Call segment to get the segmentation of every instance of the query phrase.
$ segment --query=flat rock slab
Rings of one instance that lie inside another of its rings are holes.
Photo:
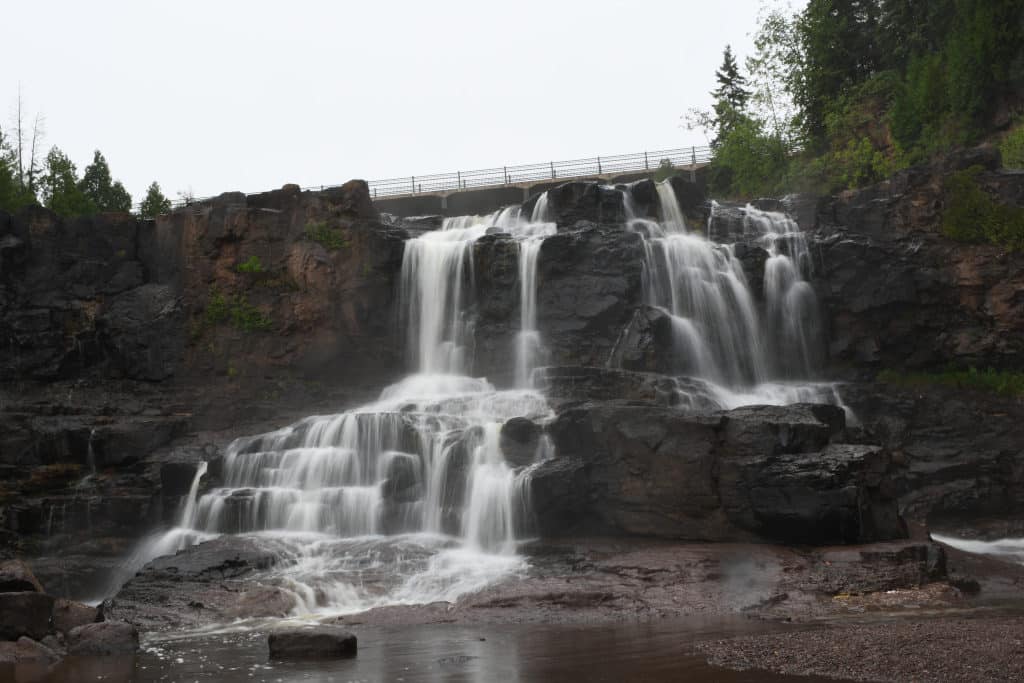
[[[357,639],[355,635],[341,627],[333,626],[318,626],[311,628],[300,628],[271,632],[268,637],[269,654],[271,659],[330,659],[355,657],[357,653]]]
[[[15,642],[6,641],[0,643],[0,664],[39,663],[52,663],[60,660],[60,654],[40,643],[25,637],[21,637]]]
[[[54,629],[62,633],[67,634],[75,628],[87,624],[98,622],[100,617],[98,608],[62,598],[57,598],[53,608],[53,623]]]
[[[139,649],[139,637],[137,629],[133,625],[123,622],[108,621],[87,624],[73,628],[68,635],[68,651],[69,655],[94,656],[127,655],[133,654]]]

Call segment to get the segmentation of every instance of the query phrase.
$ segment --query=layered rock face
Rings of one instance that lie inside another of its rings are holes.
[[[947,364],[1019,369],[1024,349],[1024,255],[991,245],[975,245],[953,242],[941,234],[942,213],[947,200],[942,183],[949,173],[977,164],[987,169],[977,177],[983,187],[1003,202],[1019,206],[1024,204],[1024,179],[1019,172],[1000,170],[997,151],[983,148],[946,159],[937,166],[911,168],[878,185],[823,200],[812,213],[806,203],[793,207],[804,229],[816,231],[819,294],[828,313],[830,332],[830,357],[837,363],[865,369],[894,368],[940,368]]]
[[[902,538],[906,532],[898,513],[891,455],[882,447],[844,444],[845,416],[841,408],[825,405],[799,404],[785,407],[753,406],[727,411],[689,411],[648,400],[602,400],[603,390],[591,394],[592,384],[576,384],[578,404],[564,408],[549,428],[558,456],[539,465],[531,482],[538,528],[546,535],[598,532],[697,540],[768,540],[804,543],[850,543]],[[644,378],[637,378],[635,386],[644,386]]]

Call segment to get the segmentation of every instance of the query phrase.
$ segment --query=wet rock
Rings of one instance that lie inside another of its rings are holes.
[[[313,628],[283,630],[271,632],[268,637],[269,658],[280,660],[303,659],[331,659],[356,657],[357,651],[357,637],[339,626],[318,626]]]
[[[556,458],[538,467],[530,490],[542,533],[606,532],[696,540],[734,540],[761,539],[810,544],[863,542],[906,537],[906,530],[898,514],[892,456],[882,447],[830,443],[833,437],[842,434],[843,412],[837,407],[802,404],[786,407],[752,406],[731,411],[690,414],[669,408],[609,401],[564,408],[549,428],[556,450]]]
[[[619,224],[625,219],[623,196],[620,191],[590,182],[570,182],[548,190],[548,206],[560,229],[572,226],[582,220],[600,224]]]
[[[764,285],[765,263],[768,257],[768,251],[758,246],[740,242],[734,245],[734,256],[741,264],[748,286],[755,301],[764,301]]]
[[[674,378],[652,373],[633,372],[599,367],[559,366],[538,369],[535,375],[535,384],[553,405],[558,406],[579,402],[612,401],[625,401],[642,402],[665,406],[679,406],[694,409],[705,409],[712,410],[720,408],[707,391],[705,383],[687,378]]]
[[[17,592],[43,592],[43,588],[32,572],[30,568],[25,562],[18,560],[7,560],[0,563],[0,593]]]
[[[768,454],[814,452],[826,446],[832,438],[840,433],[845,425],[845,414],[841,407],[815,404],[796,404],[789,406],[747,406],[723,413],[723,453],[733,457],[758,456]]]
[[[610,361],[610,366],[621,368],[626,370],[672,374],[678,371],[674,361],[672,321],[670,316],[663,310],[645,305],[637,308],[613,350]]]
[[[54,597],[38,592],[10,592],[0,594],[0,640],[16,640],[22,636],[26,636],[35,640],[40,640],[50,632],[50,622],[54,601]]]
[[[72,629],[68,635],[68,654],[82,656],[98,656],[127,655],[134,654],[139,648],[139,636],[137,628],[130,623],[111,621],[104,622],[86,624]]]
[[[532,463],[536,456],[541,434],[541,427],[529,419],[521,417],[515,417],[505,422],[502,426],[500,432],[500,448],[508,464],[513,468],[526,466]]]
[[[54,603],[52,615],[53,628],[62,634],[67,634],[76,627],[101,621],[100,612],[98,608],[58,597]]]
[[[26,637],[19,637],[16,642],[0,642],[0,664],[41,663],[52,663],[58,661],[61,657],[60,653],[36,641]]]
[[[387,500],[402,503],[412,502],[420,498],[422,492],[418,486],[419,482],[418,472],[419,468],[419,459],[417,455],[402,453],[395,453],[388,465],[386,473],[386,478],[382,485],[382,495]]]

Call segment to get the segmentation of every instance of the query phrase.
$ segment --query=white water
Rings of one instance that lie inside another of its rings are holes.
[[[933,540],[950,546],[968,553],[988,555],[1024,565],[1024,538],[1004,538],[992,541],[988,541],[965,539],[932,533],[931,536]]]
[[[812,382],[822,343],[817,301],[809,281],[812,262],[805,237],[795,222],[784,214],[760,211],[749,205],[743,209],[745,230],[767,253],[763,286],[765,301],[763,314],[759,309],[733,245],[717,244],[698,231],[690,231],[669,181],[656,184],[660,222],[638,217],[630,190],[623,190],[628,228],[643,235],[645,255],[643,277],[645,302],[669,314],[673,332],[672,371],[676,374],[700,378],[710,382],[711,397],[724,407],[756,403],[785,404],[807,399],[841,404],[834,385]],[[714,205],[705,233],[710,236],[715,215]]]

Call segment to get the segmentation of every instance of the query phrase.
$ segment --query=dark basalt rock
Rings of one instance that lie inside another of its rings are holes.
[[[506,460],[512,468],[530,465],[534,461],[538,448],[542,430],[540,426],[527,418],[515,417],[505,422],[502,426],[500,432],[500,448]]]
[[[906,531],[898,515],[891,457],[883,447],[830,444],[843,430],[843,410],[833,406],[753,406],[725,412],[690,415],[669,408],[610,402],[566,408],[549,427],[558,455],[535,470],[536,484],[531,489],[539,528],[546,532],[599,531],[694,540],[770,540],[811,544],[876,541],[905,537]],[[569,489],[585,492],[566,496]]]
[[[645,305],[637,308],[614,348],[610,360],[610,366],[629,370],[670,374],[676,372],[674,365],[672,320],[669,315],[660,309]]]
[[[16,592],[0,593],[0,640],[16,640],[25,635],[34,640],[40,640],[50,632],[50,623],[54,600],[52,596],[33,591],[31,592]]]
[[[15,642],[0,642],[0,664],[44,664],[56,662],[61,658],[60,653],[41,643],[26,637],[21,637]]]
[[[129,655],[133,654],[139,649],[139,636],[137,628],[129,623],[110,621],[87,624],[73,628],[68,635],[68,654],[75,656],[106,656]]]
[[[159,381],[171,376],[182,361],[185,338],[180,334],[185,321],[181,298],[167,285],[147,284],[119,295],[110,301],[96,321],[101,341],[115,364],[126,377],[148,381]]]
[[[413,502],[421,497],[422,491],[420,487],[418,474],[419,460],[417,456],[410,454],[396,454],[389,464],[386,474],[386,479],[382,485],[382,495],[387,500],[402,503]]]
[[[647,402],[664,406],[672,406],[690,411],[720,409],[720,405],[713,400],[705,383],[697,379],[681,377],[675,378],[653,373],[636,372],[598,367],[578,366],[560,366],[537,369],[534,379],[537,388],[542,391],[553,406],[558,407],[583,402],[617,401],[628,402]]]
[[[273,631],[268,636],[269,658],[278,660],[301,659],[322,659],[351,658],[357,656],[357,637],[341,627],[324,625],[311,628],[307,628]]]

